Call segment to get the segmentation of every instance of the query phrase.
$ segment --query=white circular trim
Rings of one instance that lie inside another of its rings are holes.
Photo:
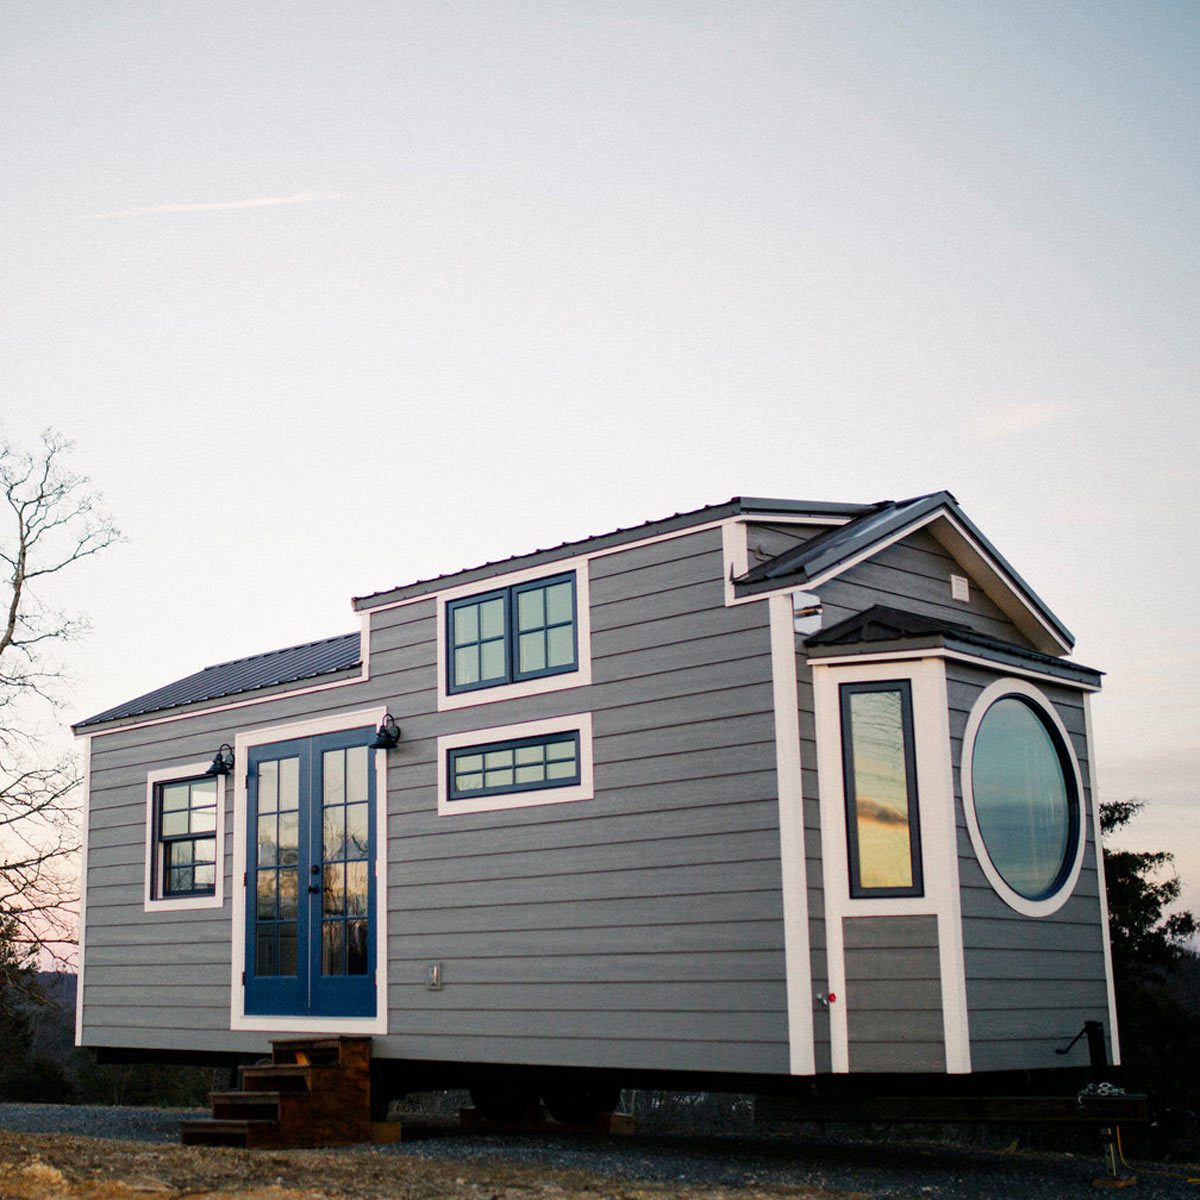
[[[1050,915],[1063,906],[1073,893],[1081,870],[1087,839],[1082,778],[1070,736],[1049,699],[1037,688],[1027,681],[1007,676],[992,683],[981,692],[974,703],[964,731],[960,770],[962,800],[969,835],[978,861],[991,886],[1008,906],[1025,916],[1042,917]],[[1021,895],[1008,885],[990,858],[977,821],[972,785],[972,763],[975,740],[980,724],[991,705],[1003,696],[1014,694],[1027,699],[1047,718],[1057,731],[1073,771],[1078,809],[1077,842],[1073,863],[1061,886],[1053,895],[1036,901]]]

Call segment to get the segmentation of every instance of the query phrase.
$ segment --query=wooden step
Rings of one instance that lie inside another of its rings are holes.
[[[185,1120],[180,1123],[181,1144],[189,1145],[229,1146],[250,1148],[277,1144],[279,1133],[278,1123],[273,1120],[226,1120],[203,1119],[199,1120]]]
[[[238,1120],[242,1119],[279,1120],[281,1100],[284,1094],[278,1091],[226,1091],[211,1093],[210,1100],[213,1118],[219,1120]]]
[[[330,1065],[275,1064],[259,1066],[249,1066],[242,1069],[242,1090],[249,1092],[266,1092],[270,1091],[294,1093],[311,1091],[314,1072],[331,1070]]]
[[[307,1065],[339,1065],[342,1060],[342,1040],[337,1038],[304,1038],[300,1039],[272,1040],[272,1058],[274,1063],[280,1065],[292,1064]]]

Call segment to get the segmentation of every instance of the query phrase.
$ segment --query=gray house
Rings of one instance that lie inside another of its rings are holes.
[[[1072,635],[944,491],[901,502],[847,505],[744,498],[357,598],[358,632],[217,665],[78,723],[88,754],[86,861],[77,1040],[106,1057],[255,1057],[285,1034],[368,1035],[395,1088],[554,1077],[582,1090],[603,1081],[775,1087],[817,1076],[973,1075],[1087,1065],[1085,1045],[1056,1056],[1088,1020],[1103,1022],[1111,1061],[1119,1061],[1088,710],[1100,673],[1068,661]]]

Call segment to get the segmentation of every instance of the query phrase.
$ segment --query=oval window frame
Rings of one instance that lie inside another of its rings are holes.
[[[1022,915],[1036,918],[1049,916],[1060,909],[1073,894],[1081,871],[1087,843],[1086,816],[1082,775],[1070,736],[1049,698],[1029,682],[1011,676],[997,680],[983,689],[973,704],[963,735],[960,769],[962,801],[968,832],[978,862],[990,885],[1004,903]],[[1067,777],[1068,791],[1073,788],[1075,808],[1075,844],[1070,854],[1070,866],[1059,875],[1057,888],[1044,898],[1030,899],[1015,891],[1004,879],[991,859],[979,827],[973,791],[972,770],[975,740],[985,715],[996,702],[1005,697],[1016,697],[1030,706],[1047,727],[1062,763],[1071,769]]]

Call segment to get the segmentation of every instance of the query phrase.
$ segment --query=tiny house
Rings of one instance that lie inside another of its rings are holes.
[[[826,1079],[989,1077],[1088,1064],[1084,1043],[1060,1055],[1087,1021],[1103,1023],[1109,1061],[1119,1061],[1088,704],[1101,674],[1071,661],[1072,634],[945,491],[900,502],[841,504],[744,498],[355,598],[358,631],[213,666],[79,722],[89,765],[77,1040],[107,1059],[255,1059],[275,1036],[337,1034],[371,1037],[379,1092],[442,1086],[552,1088],[579,1098],[618,1084],[781,1090]]]

